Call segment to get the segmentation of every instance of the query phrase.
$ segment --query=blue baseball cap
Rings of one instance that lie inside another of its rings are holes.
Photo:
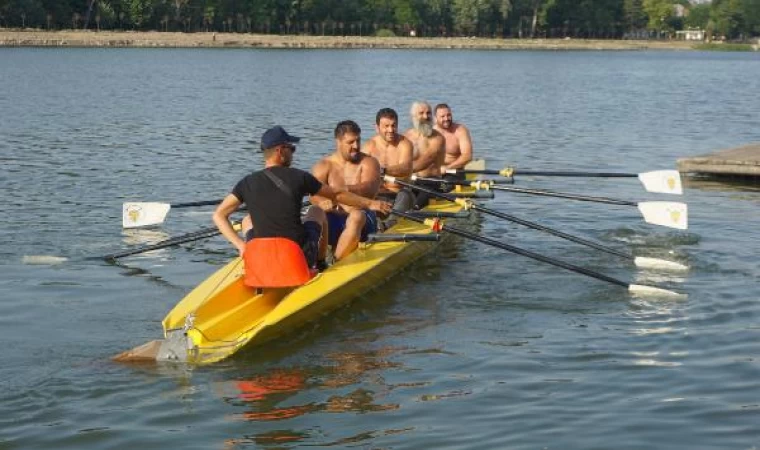
[[[261,151],[286,143],[298,143],[301,138],[288,134],[282,126],[277,125],[265,131],[261,138]]]

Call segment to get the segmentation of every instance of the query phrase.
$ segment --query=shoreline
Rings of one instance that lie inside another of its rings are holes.
[[[206,32],[190,33],[171,32],[95,31],[64,31],[16,30],[0,29],[0,47],[99,47],[122,48],[224,48],[321,49],[453,49],[510,50],[547,50],[551,51],[606,50],[614,51],[629,50],[657,50],[680,51],[694,50],[700,42],[686,41],[610,40],[561,39],[508,39],[464,37],[444,38],[344,36],[271,35],[255,34]]]

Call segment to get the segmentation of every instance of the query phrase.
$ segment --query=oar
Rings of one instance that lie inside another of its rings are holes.
[[[433,230],[446,232],[530,258],[613,284],[623,287],[633,294],[643,295],[666,296],[685,298],[686,295],[665,289],[651,286],[631,284],[595,271],[570,264],[563,261],[526,250],[470,232],[443,224],[439,221],[434,219],[425,219],[419,218],[411,214],[398,211],[392,211],[391,213],[412,221],[430,226]]]
[[[681,195],[683,191],[679,172],[675,170],[663,170],[640,173],[596,172],[549,171],[524,170],[511,167],[507,167],[500,170],[474,170],[450,169],[445,172],[449,174],[477,174],[498,175],[509,178],[520,175],[531,176],[566,177],[601,178],[638,178],[646,190],[650,192]]]
[[[164,240],[157,243],[103,256],[100,258],[110,262],[117,259],[154,250],[175,246],[185,243],[213,237],[222,233],[215,226],[213,226],[193,232],[185,234]],[[241,222],[234,222],[233,227],[238,230]]]
[[[123,228],[133,228],[157,225],[162,224],[171,208],[183,208],[203,206],[214,206],[220,203],[222,200],[209,200],[203,201],[173,204],[156,202],[133,202],[123,203]],[[311,202],[303,201],[302,207],[308,206]],[[237,211],[246,211],[244,204]]]
[[[210,200],[206,201],[202,201],[182,203],[139,202],[129,202],[123,203],[123,228],[132,228],[156,225],[163,223],[171,208],[182,208],[217,205],[222,200]]]
[[[600,251],[626,259],[634,263],[637,267],[644,268],[653,268],[675,270],[687,270],[686,266],[674,262],[652,258],[644,257],[636,257],[630,253],[621,251],[607,246],[548,227],[507,214],[477,205],[466,199],[457,199],[446,194],[431,190],[387,176],[386,181],[394,182],[407,187],[427,193],[432,196],[440,198],[463,205],[466,208],[472,209],[522,225],[531,228],[548,233],[567,240],[596,249]]]
[[[565,193],[539,189],[532,189],[501,185],[491,180],[467,181],[447,181],[413,176],[412,180],[438,181],[446,183],[471,186],[477,189],[488,189],[511,192],[591,202],[625,206],[632,206],[638,209],[647,223],[684,230],[688,228],[688,210],[686,204],[679,202],[671,202],[653,201],[640,203],[603,197],[589,196]]]

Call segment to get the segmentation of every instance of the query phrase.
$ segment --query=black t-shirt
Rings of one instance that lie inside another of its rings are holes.
[[[254,237],[283,237],[288,238],[300,244],[304,242],[304,232],[300,217],[300,213],[304,196],[316,194],[323,185],[310,173],[295,168],[277,166],[254,172],[240,180],[234,188],[232,192],[240,201],[246,204],[254,225]],[[284,185],[291,190],[291,195],[285,194],[264,172],[269,171],[281,179]]]

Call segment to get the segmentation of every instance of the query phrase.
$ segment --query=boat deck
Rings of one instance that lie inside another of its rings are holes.
[[[678,159],[677,164],[678,170],[682,173],[700,176],[746,178],[758,179],[760,175],[760,143],[755,143],[736,148],[720,150],[706,155]]]

